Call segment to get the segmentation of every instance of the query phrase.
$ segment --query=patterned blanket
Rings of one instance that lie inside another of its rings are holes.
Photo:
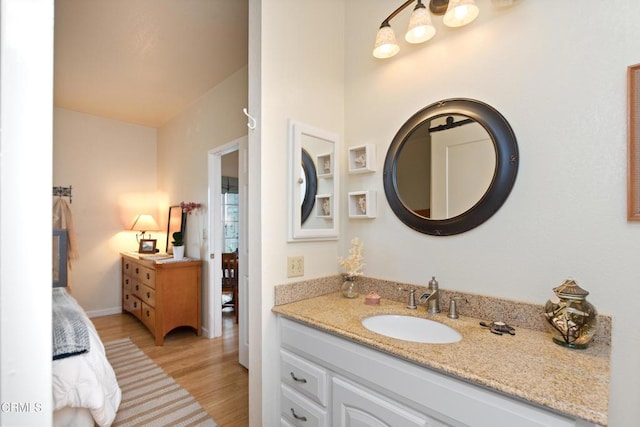
[[[53,360],[61,359],[88,352],[90,348],[89,337],[87,327],[83,319],[85,315],[81,308],[73,297],[70,296],[64,288],[53,288],[52,301],[52,326],[53,348]]]

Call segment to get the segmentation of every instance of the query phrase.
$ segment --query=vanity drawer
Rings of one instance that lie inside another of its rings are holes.
[[[281,416],[287,420],[292,426],[307,427],[329,427],[329,417],[327,411],[291,388],[285,384],[281,384]]]
[[[309,361],[286,350],[281,349],[281,361],[280,365],[281,381],[304,394],[326,408],[328,401],[329,378],[327,370]]]

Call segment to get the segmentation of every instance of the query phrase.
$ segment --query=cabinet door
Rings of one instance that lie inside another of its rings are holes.
[[[337,377],[333,377],[333,426],[354,427],[386,427],[391,426],[414,427],[442,427],[447,426],[386,397],[360,386]]]

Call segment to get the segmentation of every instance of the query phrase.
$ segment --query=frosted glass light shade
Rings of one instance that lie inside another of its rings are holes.
[[[380,28],[376,36],[375,47],[374,45],[373,55],[374,57],[382,59],[391,57],[397,54],[400,50],[396,40],[395,35],[391,28],[388,24],[380,27]]]
[[[410,17],[408,30],[404,37],[406,41],[413,44],[425,42],[432,38],[436,32],[435,28],[432,24],[429,12],[424,6],[420,7],[416,7]]]
[[[450,27],[460,27],[466,25],[475,20],[479,13],[479,8],[475,5],[474,0],[450,0],[448,8],[443,18],[443,23]]]

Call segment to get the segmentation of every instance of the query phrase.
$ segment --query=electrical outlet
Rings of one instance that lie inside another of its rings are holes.
[[[304,256],[287,256],[287,277],[298,277],[304,275]]]

